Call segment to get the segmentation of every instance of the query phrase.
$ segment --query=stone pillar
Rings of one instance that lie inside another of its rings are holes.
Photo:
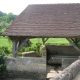
[[[47,61],[46,49],[46,46],[44,45],[42,45],[40,49],[41,51],[42,57],[46,62],[43,64],[46,65]],[[45,71],[45,73],[47,69],[46,67]],[[45,80],[46,80],[46,74],[45,76]]]
[[[44,45],[42,45],[41,48],[42,57],[46,58],[46,46]]]

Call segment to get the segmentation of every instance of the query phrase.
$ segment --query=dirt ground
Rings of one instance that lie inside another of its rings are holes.
[[[61,65],[47,65],[47,74],[46,78],[48,78],[48,79],[54,76],[62,71]]]

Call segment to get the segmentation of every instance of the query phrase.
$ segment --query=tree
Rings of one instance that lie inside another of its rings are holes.
[[[18,16],[11,13],[9,13],[6,17],[6,22],[10,23],[12,21]]]
[[[7,14],[0,11],[0,18],[2,16],[6,16]]]
[[[0,36],[4,30],[10,25],[4,21],[3,20],[0,24]]]
[[[0,11],[0,36],[4,30],[10,25],[17,16],[18,15],[15,15],[12,13],[7,14]]]

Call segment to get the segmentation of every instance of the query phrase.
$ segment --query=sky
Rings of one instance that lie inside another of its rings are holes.
[[[80,0],[0,0],[0,11],[4,12],[5,13],[10,13],[10,12],[17,15],[21,13],[29,4],[55,4],[60,3],[58,4],[63,3],[80,3]]]

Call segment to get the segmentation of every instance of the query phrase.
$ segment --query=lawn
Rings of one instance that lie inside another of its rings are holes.
[[[4,47],[3,46],[7,47],[11,47],[12,42],[6,37],[0,37],[0,47]]]
[[[49,38],[46,42],[46,44],[59,44],[57,45],[65,44],[66,45],[70,43],[64,38]],[[12,46],[12,42],[6,37],[0,37],[0,47],[4,46],[7,47],[11,47]],[[34,44],[38,43],[42,43],[42,39],[40,38],[34,38],[29,40]]]
[[[46,42],[46,44],[59,44],[57,45],[64,44],[69,44],[69,42],[64,38],[49,38]],[[30,42],[35,43],[42,43],[42,39],[40,38],[35,38],[30,40],[32,41]]]

